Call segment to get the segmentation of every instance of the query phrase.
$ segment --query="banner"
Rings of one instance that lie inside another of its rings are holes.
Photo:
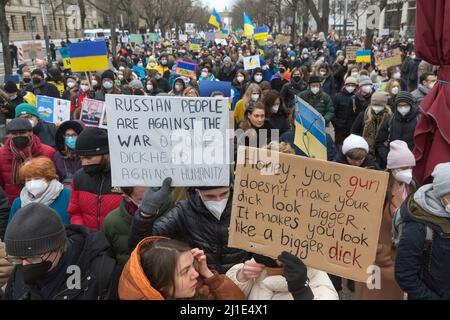
[[[117,187],[122,186],[161,186],[163,180],[167,177],[172,177],[172,186],[176,187],[201,186],[228,186],[230,175],[230,161],[228,131],[228,99],[220,98],[158,97],[144,96],[106,95],[106,105],[108,117],[108,133],[112,170],[112,185]]]
[[[69,48],[67,47],[63,47],[59,49],[60,54],[63,61],[64,67],[65,69],[69,69],[71,68],[70,55]]]
[[[201,48],[201,41],[197,39],[192,39],[190,45],[189,50],[195,52],[200,52]]]
[[[199,65],[192,63],[187,62],[179,60],[177,62],[176,73],[177,75],[184,76],[192,78],[192,77],[196,76],[197,66]]]
[[[72,72],[83,72],[109,70],[108,61],[108,53],[105,41],[87,41],[83,42],[69,44],[69,48],[71,67]]]
[[[401,53],[400,49],[396,48],[398,49],[391,50],[384,52],[377,52],[375,56],[375,64],[379,66],[377,67],[381,70],[387,70],[389,67],[394,66],[401,65],[402,63]]]
[[[60,99],[44,96],[37,95],[36,100],[36,105],[37,111],[43,121],[58,124],[70,120],[70,108],[71,102],[67,100]]]
[[[195,31],[195,24],[193,23],[185,23],[185,29],[186,33],[194,33]]]
[[[146,36],[145,37],[147,41],[153,42],[157,42],[159,39],[159,34],[157,33],[148,33],[144,35]]]
[[[357,46],[347,46],[345,50],[346,54],[346,59],[349,61],[356,61],[356,55],[357,51],[361,50],[361,48]]]
[[[233,207],[229,230],[229,247],[241,249],[275,258],[283,251],[287,251],[300,258],[307,266],[349,279],[364,282],[372,275],[372,270],[375,260],[385,197],[389,175],[385,172],[378,171],[275,152],[267,154],[267,150],[245,147],[240,147],[238,153],[238,161],[234,186]]]
[[[296,98],[295,132],[295,137],[294,144],[304,152],[309,157],[327,161],[327,142],[325,124],[325,120],[321,114],[305,101],[297,97]]]
[[[281,35],[277,35],[275,39],[275,43],[277,43],[279,45],[286,45],[290,44],[291,38],[290,36]]]
[[[203,97],[209,97],[213,91],[219,91],[223,93],[225,98],[226,97],[230,97],[231,95],[231,82],[219,81],[200,81],[200,96]]]
[[[138,44],[142,44],[143,42],[142,35],[140,34],[131,34],[130,37],[130,42],[133,43]]]
[[[186,42],[188,41],[188,35],[186,34],[180,34],[179,37],[179,41]]]
[[[82,103],[81,119],[80,119],[86,126],[90,126],[99,127],[101,123],[102,116],[105,103],[102,101],[95,100],[93,99],[89,99],[85,98]]]
[[[244,57],[244,69],[245,71],[250,70],[252,70],[256,68],[260,68],[261,67],[260,62],[260,57],[259,55],[255,55],[255,56]]]

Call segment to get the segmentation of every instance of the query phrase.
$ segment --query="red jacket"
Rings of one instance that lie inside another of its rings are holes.
[[[91,176],[85,173],[83,169],[79,169],[75,174],[72,181],[72,189],[68,212],[71,218],[71,224],[79,224],[93,230],[101,230],[102,224],[105,217],[112,211],[118,208],[122,199],[121,191],[113,188],[111,184],[111,175],[110,170],[107,174]]]
[[[13,156],[11,151],[9,147],[11,142],[11,138],[8,138],[5,143],[3,147],[0,148],[0,185],[4,190],[7,195],[10,202],[11,203],[19,196],[24,184],[16,185],[12,183],[12,166]],[[31,147],[31,153],[33,158],[43,156],[53,159],[52,158],[56,151],[51,147],[42,143],[38,136],[33,135],[33,143]]]

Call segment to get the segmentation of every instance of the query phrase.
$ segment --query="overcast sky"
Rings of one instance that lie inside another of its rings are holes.
[[[221,11],[225,9],[225,5],[228,9],[229,10],[231,10],[233,5],[234,0],[203,0],[204,3],[208,5],[211,9],[214,8],[219,11]]]

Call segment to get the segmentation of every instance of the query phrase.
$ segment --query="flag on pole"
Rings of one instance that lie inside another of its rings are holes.
[[[214,26],[218,29],[220,29],[222,24],[221,18],[219,14],[217,13],[215,9],[213,9],[211,16],[209,20],[209,24],[213,25]]]
[[[248,15],[244,12],[244,33],[244,37],[250,38],[253,36],[254,32],[254,25],[252,21]]]
[[[69,45],[69,50],[71,66],[72,72],[83,72],[94,71],[107,70],[109,69],[108,62],[108,53],[105,41],[86,41],[88,42],[73,43]]]
[[[370,63],[371,61],[371,51],[369,50],[358,50],[356,53],[356,62],[359,63]]]

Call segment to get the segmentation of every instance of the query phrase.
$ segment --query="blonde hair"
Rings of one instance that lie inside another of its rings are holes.
[[[399,92],[401,89],[401,85],[399,81],[394,79],[392,79],[388,81],[386,85],[385,90],[388,94],[391,99],[393,96],[391,92],[391,91],[395,84],[397,84],[399,88]]]
[[[261,87],[257,84],[255,83],[253,83],[249,85],[244,95],[243,100],[244,106],[246,106],[252,101],[251,97],[254,91],[258,91],[258,92],[260,95],[260,101],[262,98],[262,91]]]

